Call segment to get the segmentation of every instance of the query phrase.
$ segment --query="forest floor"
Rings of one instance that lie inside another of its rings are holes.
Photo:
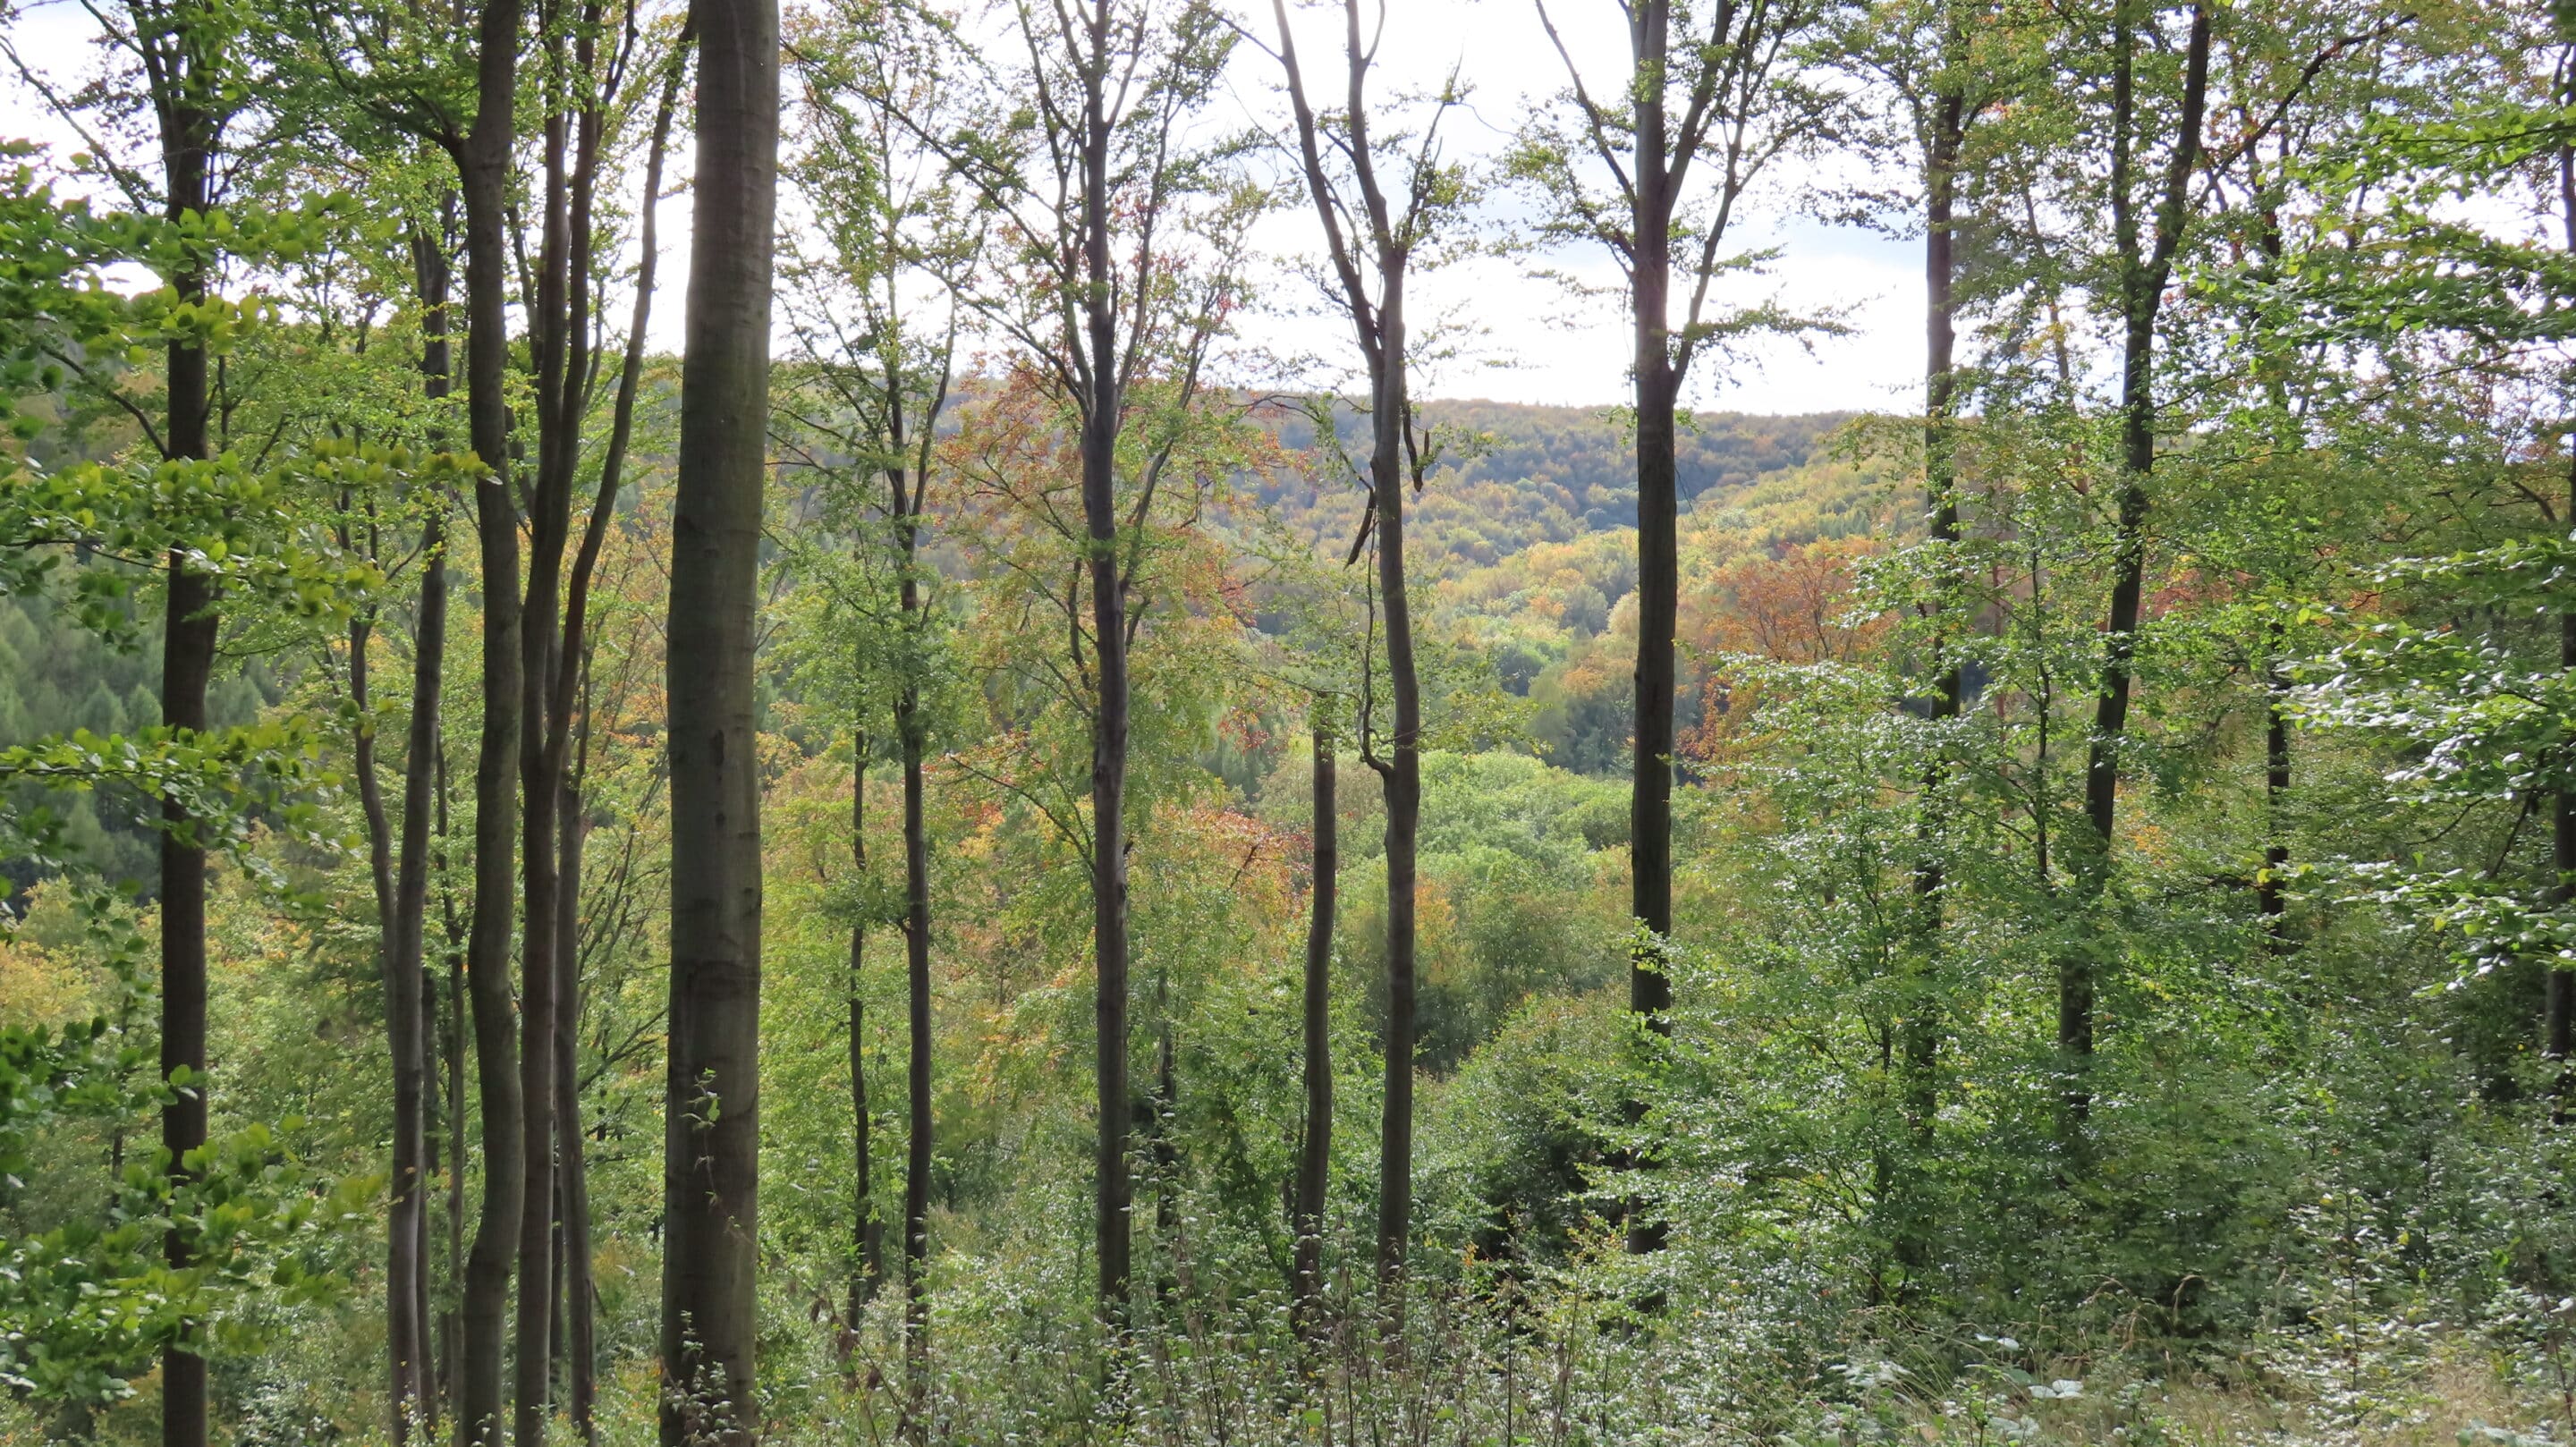
[[[2181,1366],[2162,1374],[2141,1370],[2145,1363],[2065,1363],[2058,1374],[2030,1390],[1981,1399],[1972,1391],[1930,1396],[1893,1391],[1881,1405],[1843,1424],[1842,1443],[1886,1440],[1949,1444],[2083,1444],[2087,1447],[2519,1447],[2567,1447],[2576,1415],[2576,1361],[2503,1361],[2481,1342],[2446,1337],[2396,1359],[2367,1345],[2337,1353],[2301,1353],[2299,1361],[2248,1361],[2226,1372]]]

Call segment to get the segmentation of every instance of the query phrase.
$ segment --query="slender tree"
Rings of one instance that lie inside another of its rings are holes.
[[[1855,73],[1889,100],[1886,114],[1863,114],[1856,139],[1870,151],[1900,154],[1920,189],[1891,206],[1920,219],[1925,286],[1924,410],[1920,434],[1927,541],[1933,553],[1931,589],[1920,609],[1928,632],[1933,691],[1920,710],[1937,729],[1963,712],[1964,692],[1957,633],[1965,612],[1959,453],[1966,384],[1957,360],[1960,268],[1958,246],[1963,194],[1974,181],[1967,150],[1972,126],[2005,96],[2016,58],[2004,44],[1979,42],[2003,29],[2004,14],[1992,0],[1894,0],[1858,16],[1833,47]],[[1940,964],[1951,792],[1937,742],[1934,762],[1923,773],[1913,878],[1915,917],[1899,1008],[1900,1107],[1910,1146],[1920,1156],[1933,1146],[1939,1108],[1938,1065],[1944,1030]],[[1928,1267],[1931,1223],[1919,1195],[1920,1173],[1882,1149],[1874,1168],[1881,1209],[1894,1209],[1894,1255],[1909,1272]]]
[[[487,0],[477,20],[475,110],[470,130],[449,129],[443,138],[456,165],[465,220],[468,419],[472,449],[488,471],[475,493],[476,529],[481,557],[481,721],[474,781],[471,905],[464,968],[469,999],[483,1160],[483,1190],[461,1290],[456,1430],[459,1447],[497,1447],[503,1428],[501,1416],[511,1277],[524,1206],[523,1103],[510,966],[516,901],[514,837],[518,820],[517,767],[522,731],[523,662],[521,652],[519,517],[512,497],[507,208],[514,142],[522,13],[520,0]]]
[[[2081,898],[2089,905],[2106,888],[2115,834],[2122,748],[2134,686],[2135,651],[2146,564],[2146,524],[2157,444],[2156,335],[2171,274],[2193,217],[2192,182],[2198,165],[2207,98],[2212,17],[2206,4],[2192,4],[2183,43],[2183,73],[2164,122],[2167,131],[2163,172],[2153,192],[2142,195],[2137,176],[2149,118],[2139,115],[2137,88],[2140,53],[2149,42],[2144,4],[2123,0],[2113,8],[2110,41],[2107,206],[2111,229],[2110,286],[2120,330],[2121,379],[2118,406],[2119,483],[2116,491],[2111,590],[2086,763],[2085,832],[2071,862]],[[2067,1149],[2080,1161],[2092,1097],[2089,1079],[2095,1043],[2095,961],[2089,950],[2077,947],[2059,959],[2057,1043],[2064,1075],[2059,1124]]]
[[[206,857],[183,803],[163,800],[159,888],[162,1010],[159,1071],[174,1086],[162,1113],[162,1142],[173,1177],[184,1181],[194,1169],[187,1157],[207,1140],[207,1040]],[[214,210],[217,152],[223,136],[226,38],[216,29],[214,8],[182,1],[168,6],[138,3],[131,8],[134,37],[144,59],[162,151],[166,219],[175,224],[205,218]],[[162,671],[162,722],[176,730],[203,731],[208,727],[207,694],[218,638],[215,584],[186,552],[175,550],[168,557]],[[210,363],[203,340],[181,331],[167,345],[164,453],[175,462],[210,458]],[[162,1358],[162,1440],[165,1447],[204,1447],[208,1439],[208,1384],[204,1357],[176,1344]],[[211,257],[192,252],[168,280],[182,305],[206,300]],[[174,1272],[188,1269],[193,1251],[185,1231],[170,1231],[166,1258]]]
[[[1363,717],[1363,755],[1382,778],[1387,814],[1387,1014],[1376,1260],[1387,1330],[1401,1331],[1401,1288],[1411,1232],[1413,1104],[1417,995],[1415,966],[1422,709],[1409,595],[1404,517],[1408,481],[1418,487],[1427,442],[1413,428],[1406,285],[1417,255],[1470,196],[1463,171],[1441,154],[1439,123],[1462,98],[1454,80],[1434,97],[1417,133],[1374,134],[1368,82],[1376,51],[1365,33],[1359,0],[1343,3],[1344,101],[1341,110],[1322,116],[1309,98],[1285,1],[1273,0],[1277,50],[1293,115],[1299,173],[1326,239],[1332,297],[1352,328],[1368,381],[1370,500],[1394,724],[1387,758],[1378,757]]]
[[[1643,0],[1626,6],[1630,67],[1617,88],[1606,91],[1587,83],[1544,0],[1538,13],[1571,78],[1565,105],[1532,125],[1517,163],[1548,203],[1547,233],[1606,246],[1625,273],[1632,331],[1638,499],[1638,620],[1630,825],[1632,915],[1646,934],[1631,964],[1630,1009],[1645,1028],[1668,1034],[1671,997],[1661,942],[1673,928],[1671,835],[1679,565],[1677,431],[1682,388],[1697,357],[1728,337],[1796,325],[1772,307],[1730,311],[1712,298],[1717,282],[1761,260],[1727,250],[1740,203],[1771,160],[1813,137],[1827,110],[1796,64],[1791,48],[1820,12],[1809,0]],[[1649,1214],[1631,1214],[1629,1248],[1642,1252],[1661,1244],[1662,1228]]]
[[[1301,1332],[1312,1340],[1322,1334],[1322,1251],[1334,1105],[1331,1029],[1330,979],[1338,879],[1337,744],[1328,697],[1318,694],[1310,714],[1312,757],[1309,911],[1301,1002],[1304,1102],[1290,1222],[1294,1238],[1291,1285]]]
[[[1117,123],[1110,77],[1119,66],[1112,0],[1095,0],[1080,13],[1080,30],[1067,25],[1080,117],[1065,116],[1079,178],[1070,188],[1077,217],[1072,239],[1078,252],[1079,341],[1063,350],[1074,366],[1080,420],[1081,502],[1087,537],[1097,706],[1093,715],[1090,854],[1095,976],[1095,1224],[1098,1294],[1111,1320],[1124,1320],[1132,1255],[1128,1009],[1130,936],[1125,822],[1130,716],[1127,602],[1118,549],[1117,448],[1125,406],[1112,258],[1111,173]]]
[[[935,393],[924,415],[916,420],[917,440],[906,437],[900,397],[889,398],[890,439],[899,448],[911,444],[910,466],[899,463],[886,469],[886,487],[900,547],[899,602],[906,648],[895,700],[895,721],[902,762],[905,904],[903,930],[906,955],[907,1120],[903,1234],[906,1300],[905,1333],[907,1380],[905,1420],[916,1447],[927,1441],[929,1192],[933,1165],[930,843],[927,825],[924,766],[928,729],[923,707],[922,643],[928,618],[917,560],[937,416],[948,388],[947,351],[942,350]]]
[[[1014,10],[1026,68],[997,73],[982,101],[988,123],[920,138],[938,148],[1015,241],[1019,254],[963,299],[1012,343],[1077,425],[1083,557],[1067,606],[1072,675],[1083,684],[1091,736],[1088,836],[1076,841],[1090,873],[1095,981],[1094,1253],[1100,1315],[1114,1329],[1125,1324],[1132,1263],[1132,1106],[1129,1053],[1128,791],[1131,651],[1144,616],[1132,598],[1146,560],[1144,542],[1156,495],[1202,395],[1205,363],[1239,294],[1244,195],[1191,139],[1191,121],[1210,101],[1233,35],[1205,0],[1085,0],[1058,7],[1022,1]]]
[[[412,625],[411,713],[406,733],[399,865],[382,948],[395,1099],[388,1237],[389,1346],[395,1357],[394,1430],[397,1447],[405,1440],[415,1400],[434,1438],[440,1392],[432,1362],[432,1298],[428,1267],[427,1181],[436,1175],[432,1122],[435,1076],[430,1027],[432,995],[424,964],[436,752],[441,734],[449,582],[446,554],[446,497],[416,498],[420,513],[420,578]],[[443,406],[452,386],[449,320],[451,273],[446,236],[416,226],[410,239],[416,297],[421,309],[423,394],[433,408]]]
[[[856,629],[862,735],[869,715],[889,711],[901,774],[906,1066],[905,1165],[900,1224],[905,1292],[903,1436],[915,1441],[927,1430],[929,1194],[934,1163],[931,856],[926,783],[937,638],[931,571],[922,564],[942,418],[950,406],[963,286],[973,274],[986,237],[971,188],[957,182],[926,135],[954,118],[950,65],[936,28],[904,8],[857,4],[834,12],[799,45],[810,119],[795,176],[820,218],[825,247],[792,258],[796,336],[807,361],[779,407],[799,438],[820,439],[834,456],[799,450],[826,485],[826,521],[854,540],[850,558],[818,562]],[[851,1317],[882,1276],[881,1219],[874,1204],[860,1035],[861,923],[854,925],[851,996],[853,1111],[861,1156]]]
[[[876,1205],[873,1172],[873,1112],[868,1093],[864,977],[868,918],[863,914],[852,922],[846,997],[853,1135],[854,1178],[852,1262],[843,1327],[854,1343],[867,1304],[873,1300],[884,1278],[882,1218]],[[867,874],[865,805],[869,740],[864,728],[854,730],[851,791],[853,863],[862,880]]]
[[[541,442],[524,635],[530,668],[541,672],[543,687],[529,688],[529,719],[544,721],[535,748],[523,747],[522,773],[529,799],[548,798],[524,830],[531,857],[525,881],[530,937],[544,948],[522,948],[533,1001],[540,962],[547,985],[545,1161],[551,1187],[540,1194],[538,1122],[529,1123],[530,1176],[523,1206],[518,1404],[521,1432],[541,1432],[551,1378],[545,1352],[528,1350],[554,1320],[562,1323],[569,1405],[577,1430],[594,1437],[595,1359],[588,1198],[577,1057],[581,1019],[582,752],[586,747],[590,596],[620,491],[625,483],[658,270],[658,199],[691,38],[685,29],[669,46],[627,16],[608,55],[599,49],[608,11],[594,0],[580,15],[567,74],[581,86],[571,112],[550,121],[548,179],[549,215],[539,281],[541,330]],[[605,439],[583,526],[566,568],[574,485],[600,368],[591,352],[599,303],[594,260],[604,245],[595,209],[630,77],[658,75],[661,82],[646,146],[635,290]],[[533,1260],[525,1237],[542,1212],[560,1227],[562,1259]],[[563,1301],[533,1300],[526,1284],[540,1264],[562,1279]]]

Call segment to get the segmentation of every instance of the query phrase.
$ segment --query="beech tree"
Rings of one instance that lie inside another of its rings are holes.
[[[1913,621],[1926,651],[1932,692],[1918,707],[1937,732],[1955,729],[1966,699],[1963,659],[1970,645],[1958,635],[1978,609],[1963,543],[1961,436],[1974,405],[1976,371],[1958,360],[1959,319],[1981,297],[1961,294],[1960,240],[2001,188],[1982,189],[1970,139],[1990,113],[2015,99],[2032,55],[2007,9],[1981,0],[1898,0],[1851,17],[1832,50],[1885,101],[1855,117],[1853,140],[1904,168],[1906,194],[1862,198],[1886,224],[1921,227],[1925,291],[1923,405],[1919,434],[1927,569]],[[1939,1059],[1949,1011],[1941,966],[1945,843],[1955,829],[1958,787],[1934,740],[1934,763],[1920,782],[1919,857],[1912,870],[1919,936],[1909,954],[1909,979],[1902,1004],[1903,1120],[1917,1158],[1931,1154],[1939,1113]],[[1897,1179],[1916,1175],[1890,1157],[1874,1183],[1882,1204],[1896,1208],[1896,1255],[1910,1272],[1927,1265],[1928,1206]]]
[[[1072,626],[1073,668],[1088,684],[1092,746],[1088,841],[1096,986],[1094,1220],[1097,1292],[1105,1321],[1124,1321],[1132,1265],[1132,1109],[1129,1055],[1128,773],[1130,654],[1141,619],[1130,603],[1155,492],[1206,381],[1204,370],[1239,290],[1241,196],[1190,132],[1212,99],[1230,47],[1231,31],[1203,0],[1093,0],[1076,8],[1015,7],[1022,64],[995,70],[984,115],[940,143],[1012,240],[1015,253],[967,303],[1032,365],[1078,425],[1086,603]],[[1190,242],[1217,243],[1214,262],[1185,269]],[[1132,478],[1132,504],[1121,499],[1121,474]],[[1157,425],[1131,428],[1141,414]]]
[[[209,289],[223,257],[211,225],[225,185],[228,133],[245,102],[250,78],[239,65],[239,16],[228,7],[191,0],[137,0],[96,11],[106,42],[137,71],[132,98],[152,118],[153,157],[127,157],[98,137],[83,118],[84,103],[41,76],[12,47],[12,62],[56,114],[72,124],[136,212],[156,210],[173,231],[162,277],[174,306],[165,352],[160,425],[144,427],[155,451],[184,474],[216,457],[214,378],[207,333],[223,309]],[[183,800],[169,796],[160,802],[160,1076],[171,1088],[161,1112],[162,1146],[173,1181],[185,1181],[196,1168],[189,1158],[207,1143],[207,1041],[206,850]],[[163,725],[183,736],[208,732],[207,696],[220,632],[218,571],[187,547],[172,547],[165,561],[160,704]],[[203,1447],[209,1436],[206,1364],[191,1342],[179,1341],[162,1353],[162,1439],[166,1447]],[[189,1268],[193,1249],[186,1230],[166,1232],[167,1263],[175,1271]]]
[[[686,320],[668,636],[672,842],[671,956],[665,1147],[661,1442],[670,1447],[705,1441],[749,1444],[760,1423],[754,1368],[758,1207],[761,846],[754,631],[766,463],[773,250],[780,126],[779,21],[775,0],[726,0],[699,6],[694,219]]]
[[[890,723],[902,777],[902,906],[893,913],[904,944],[906,1067],[905,1165],[900,1224],[905,1296],[906,1436],[917,1439],[929,1385],[929,1211],[934,1152],[931,856],[926,768],[943,674],[938,574],[922,560],[960,342],[961,290],[971,286],[988,224],[924,133],[941,136],[956,117],[957,97],[946,92],[956,69],[935,26],[901,6],[852,5],[817,19],[800,39],[805,119],[793,177],[819,219],[820,245],[791,246],[789,312],[800,355],[776,405],[783,441],[821,488],[819,522],[849,549],[845,556],[790,542],[792,564],[826,588],[837,638],[816,668],[839,678],[853,715],[852,827],[860,869],[866,871],[863,805],[871,741]],[[857,1183],[848,1318],[851,1330],[881,1274],[860,986],[869,903],[852,931],[848,1020]]]
[[[0,16],[0,61],[76,140],[0,146],[0,1386],[0,1439],[361,1437],[685,1442],[1004,1436],[1032,1444],[2150,1435],[2183,1412],[2216,1436],[2345,1442],[2461,1421],[2499,1441],[2563,1438],[2576,943],[2576,553],[2567,430],[2576,311],[2576,35],[2558,6],[2114,0],[1657,0],[1586,36],[1546,0],[1565,89],[1502,143],[1531,204],[1483,210],[1466,68],[1417,93],[1379,41],[1477,12],[1073,0],[950,15],[899,0],[697,6],[704,58],[666,0],[407,6],[120,0],[75,60],[39,14]],[[1812,160],[1785,250],[1857,220],[1921,248],[1920,393],[1886,416],[1682,414],[1753,337],[1811,325],[1760,296],[1744,228]],[[1617,266],[1633,412],[1450,397],[1451,327],[1539,310],[1508,276],[1428,313],[1430,269],[1488,244],[1513,261]],[[656,203],[681,133],[697,153],[685,356],[654,357]],[[1706,671],[1700,726],[1676,738],[1675,673]],[[2177,1352],[2245,1368],[2183,1383]]]
[[[1614,86],[1587,80],[1542,0],[1539,14],[1568,71],[1571,86],[1556,109],[1534,118],[1514,164],[1542,199],[1544,235],[1606,246],[1623,271],[1632,326],[1638,502],[1638,628],[1631,801],[1632,911],[1647,936],[1631,970],[1630,1009],[1647,1028],[1662,1032],[1672,993],[1659,941],[1672,933],[1671,796],[1674,766],[1674,639],[1678,610],[1676,429],[1684,384],[1696,359],[1736,338],[1800,326],[1774,305],[1739,306],[1716,294],[1721,283],[1758,270],[1766,253],[1733,249],[1738,210],[1770,163],[1814,138],[1827,105],[1792,49],[1821,11],[1807,0],[1651,0],[1625,7],[1629,68]],[[1660,1228],[1641,1214],[1631,1223],[1630,1248],[1647,1251],[1660,1241]]]
[[[1273,0],[1277,47],[1292,110],[1300,175],[1325,237],[1332,299],[1349,322],[1366,371],[1371,435],[1368,508],[1394,715],[1387,758],[1378,758],[1368,716],[1361,719],[1363,756],[1382,777],[1387,811],[1387,1014],[1376,1261],[1388,1331],[1402,1330],[1402,1286],[1411,1234],[1416,1006],[1416,865],[1421,807],[1422,689],[1416,661],[1404,529],[1407,484],[1418,490],[1435,450],[1427,429],[1417,429],[1412,406],[1406,284],[1417,258],[1472,197],[1464,171],[1441,154],[1440,122],[1461,97],[1453,76],[1409,134],[1372,113],[1367,80],[1376,55],[1357,0],[1343,4],[1344,98],[1340,110],[1319,114],[1308,93],[1285,0]]]

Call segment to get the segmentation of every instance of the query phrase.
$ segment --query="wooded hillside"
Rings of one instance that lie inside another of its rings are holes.
[[[452,7],[106,0],[0,13],[11,92],[77,147],[8,143],[0,211],[0,1447],[642,1447],[1060,1444],[1569,1447],[1688,1443],[2566,1443],[2576,1424],[2576,367],[2576,19],[2567,6],[2119,0],[1546,0],[1523,19],[1547,81],[1508,98],[1419,70],[1401,28],[1499,24],[1498,12],[1106,0],[959,9],[904,0],[470,0]],[[1901,411],[1725,412],[1753,358],[1857,325],[1793,305],[1768,242],[1830,221],[1920,253],[1921,326],[1855,341],[1923,362]],[[1432,398],[1474,328],[1581,302],[1616,313],[1615,409]],[[1447,311],[1431,278],[1464,264],[1516,278]]]

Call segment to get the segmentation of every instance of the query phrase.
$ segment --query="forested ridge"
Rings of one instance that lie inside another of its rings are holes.
[[[1131,0],[951,7],[900,0],[478,0],[446,8],[122,0],[0,16],[10,95],[64,144],[5,143],[0,246],[0,1445],[1063,1443],[2565,1443],[2576,1424],[2576,432],[2576,15],[2564,4],[1911,0],[1544,1],[1526,17],[1546,80],[1510,102],[1397,47],[1450,10]],[[1872,227],[1922,271],[1917,393],[1799,417],[1725,410],[1746,372],[1855,324],[1790,304],[1768,269],[1827,224]],[[1451,396],[1494,322],[1561,310],[1633,341],[1607,408]],[[1456,268],[1509,287],[1432,306]]]

